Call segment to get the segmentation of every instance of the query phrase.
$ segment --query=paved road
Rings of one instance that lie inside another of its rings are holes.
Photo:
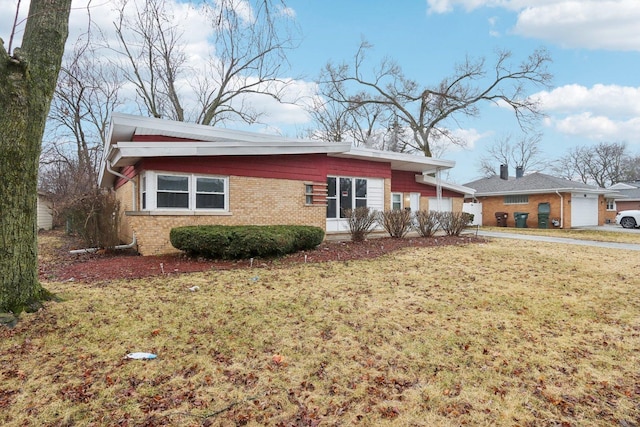
[[[640,244],[605,242],[567,238],[531,235],[510,233],[484,231],[479,230],[477,235],[485,237],[514,239],[538,241],[553,243],[570,244],[586,246],[590,246],[614,249],[619,249],[635,251],[640,251]]]

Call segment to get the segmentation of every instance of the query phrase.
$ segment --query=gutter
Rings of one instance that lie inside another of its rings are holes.
[[[599,189],[590,189],[568,188],[558,188],[554,189],[523,190],[496,191],[488,192],[484,192],[476,191],[475,195],[478,197],[503,196],[504,195],[524,195],[543,194],[555,192],[557,195],[559,191],[573,193],[602,194],[606,194],[606,191]]]
[[[110,249],[120,250],[123,249],[128,249],[132,248],[137,244],[137,240],[134,232],[132,242],[128,244],[118,245],[111,248]],[[87,248],[68,251],[72,254],[90,253],[94,253],[100,250],[102,248],[97,248],[93,247],[95,248]]]

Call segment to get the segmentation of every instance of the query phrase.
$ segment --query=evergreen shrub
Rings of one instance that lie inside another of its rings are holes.
[[[263,226],[234,226],[206,225],[204,226],[189,226],[173,228],[170,233],[170,242],[175,248],[185,252],[190,255],[216,259],[245,259],[255,257],[266,257],[279,256],[303,250],[313,249],[324,240],[324,230],[318,227],[309,226],[287,225]]]

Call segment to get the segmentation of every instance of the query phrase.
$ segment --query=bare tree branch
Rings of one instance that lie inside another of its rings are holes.
[[[480,159],[479,170],[483,175],[488,177],[496,174],[498,165],[506,164],[514,169],[521,166],[523,172],[538,171],[546,170],[547,164],[543,157],[543,154],[540,148],[541,134],[536,133],[532,135],[525,135],[512,143],[512,135],[507,135],[498,139],[490,146],[486,149],[486,153]]]
[[[627,153],[627,147],[625,143],[618,142],[610,143],[602,142],[592,147],[585,146],[575,147],[569,150],[568,153],[559,160],[557,165],[554,169],[555,174],[568,179],[578,179],[585,183],[593,184],[603,188],[605,188],[618,182],[622,182],[629,177],[626,173],[625,165],[629,164],[631,158]]]
[[[551,77],[546,68],[551,59],[545,50],[537,50],[518,66],[511,63],[512,54],[508,51],[498,52],[494,67],[488,69],[485,58],[475,60],[468,58],[457,66],[453,74],[434,86],[425,86],[406,77],[400,66],[386,57],[370,74],[364,68],[366,53],[371,46],[364,40],[355,54],[352,66],[344,64],[338,66],[328,63],[318,84],[332,86],[341,90],[325,90],[325,93],[332,93],[334,101],[342,103],[345,109],[374,104],[386,107],[395,113],[403,124],[413,132],[413,138],[408,144],[411,149],[422,152],[426,156],[432,156],[432,144],[437,139],[445,139],[456,145],[465,145],[463,141],[446,127],[448,121],[456,122],[458,116],[477,117],[480,104],[487,103],[511,107],[520,126],[525,129],[542,116],[538,101],[526,96],[527,89],[531,86],[549,86]],[[360,88],[356,95],[347,93],[345,88]]]
[[[164,0],[148,0],[142,9],[136,8],[132,18],[129,18],[126,0],[119,7],[120,19],[115,24],[120,46],[118,51],[125,60],[127,78],[135,87],[144,111],[155,117],[167,117],[180,121],[195,121],[202,124],[212,125],[222,121],[238,119],[248,123],[256,122],[261,114],[247,100],[255,95],[266,96],[285,103],[285,93],[291,81],[282,78],[287,65],[286,52],[296,46],[289,23],[270,0],[257,0],[253,2],[229,0],[194,2],[192,6],[208,19],[213,37],[213,48],[206,64],[197,66],[189,62],[185,52],[184,33],[175,25],[167,4]]]

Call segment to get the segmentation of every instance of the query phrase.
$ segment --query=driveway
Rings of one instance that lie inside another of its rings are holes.
[[[640,244],[619,243],[611,242],[606,242],[566,238],[543,236],[520,234],[510,233],[483,231],[480,229],[477,233],[479,236],[495,238],[500,238],[524,240],[538,241],[542,242],[566,244],[599,247],[613,249],[618,249],[636,251],[640,251]]]

